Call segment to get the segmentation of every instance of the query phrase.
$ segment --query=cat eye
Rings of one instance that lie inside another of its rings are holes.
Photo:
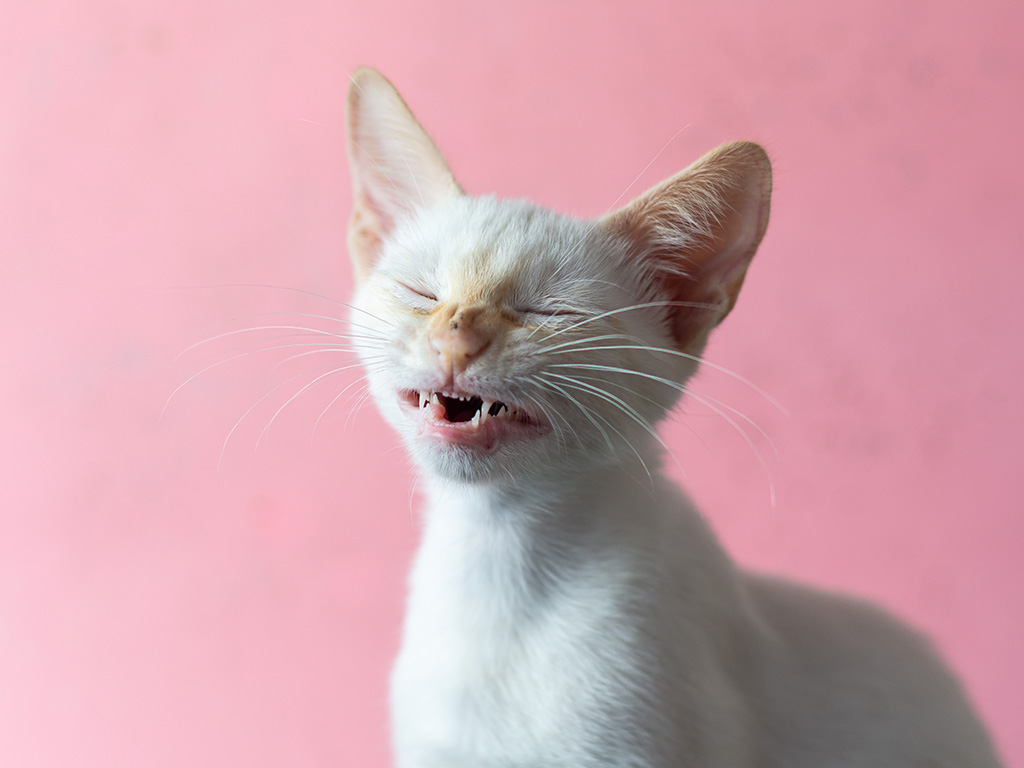
[[[418,296],[428,300],[436,302],[438,299],[434,294],[424,289],[411,286],[404,284],[400,284],[410,292],[415,294]]]
[[[396,281],[397,285],[402,289],[405,295],[402,298],[412,304],[418,309],[423,309],[438,302],[437,296],[425,288],[419,287]]]
[[[570,318],[580,316],[580,312],[557,306],[551,307],[514,307],[513,311],[518,314],[524,316],[530,316],[548,318],[552,318],[556,317],[569,319]]]

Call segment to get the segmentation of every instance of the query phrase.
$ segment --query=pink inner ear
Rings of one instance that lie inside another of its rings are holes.
[[[348,241],[349,253],[352,260],[357,282],[361,282],[369,275],[378,257],[381,246],[381,234],[384,230],[375,213],[368,205],[363,196],[357,194],[353,203],[353,209],[348,228]]]
[[[635,258],[646,261],[660,293],[676,304],[671,311],[672,332],[680,349],[702,345],[707,335],[732,309],[749,265],[767,226],[770,200],[771,172],[767,156],[759,146],[749,143],[734,143],[718,148],[681,173],[654,188],[611,216],[608,222],[633,242]]]
[[[708,332],[718,325],[733,308],[746,274],[750,258],[721,265],[721,269],[696,268],[692,274],[686,275],[663,271],[656,273],[656,278],[670,301],[678,303],[670,311],[672,333],[679,347],[683,349],[702,344]]]

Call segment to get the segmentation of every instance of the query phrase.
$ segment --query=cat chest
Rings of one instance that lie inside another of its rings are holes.
[[[634,704],[642,687],[639,670],[634,668],[638,639],[614,599],[571,592],[545,597],[545,603],[522,610],[496,604],[487,607],[455,599],[450,595],[415,595],[407,619],[405,638],[392,680],[393,707],[396,729],[406,739],[475,754],[519,754],[526,763],[560,743],[567,749],[594,742],[593,724],[620,719]]]

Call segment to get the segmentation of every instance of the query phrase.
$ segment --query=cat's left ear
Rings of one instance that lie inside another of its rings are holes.
[[[655,285],[655,292],[671,301],[671,331],[680,350],[702,347],[709,333],[733,308],[750,262],[766,230],[769,214],[771,186],[771,167],[766,152],[756,144],[739,141],[717,148],[677,175],[655,187],[621,209],[603,218],[602,224],[629,241],[633,258],[640,260]]]
[[[438,149],[388,80],[376,70],[365,68],[357,71],[351,76],[347,100],[348,155],[353,186],[353,210],[349,226],[348,241],[357,280],[365,278],[376,263],[382,244],[401,220],[422,208],[428,208],[462,192]]]

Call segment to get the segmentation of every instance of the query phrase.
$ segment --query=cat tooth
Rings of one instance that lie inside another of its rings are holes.
[[[484,399],[480,408],[479,413],[481,416],[481,423],[490,417],[490,410],[493,405],[495,401],[491,400]]]
[[[479,428],[482,422],[481,412],[477,410],[477,412],[470,421],[470,425],[474,428]]]
[[[429,402],[429,398],[428,393],[424,391],[419,391],[419,406],[421,409],[426,407]]]

